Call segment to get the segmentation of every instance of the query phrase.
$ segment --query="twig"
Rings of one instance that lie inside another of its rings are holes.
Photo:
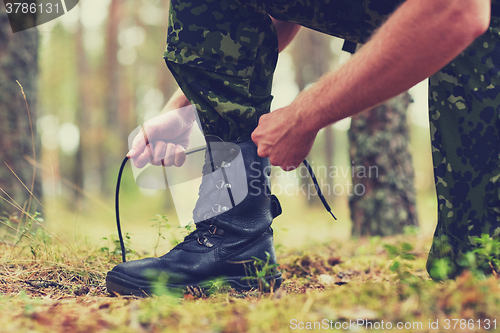
[[[4,162],[5,164],[8,168],[13,174],[17,179],[30,194],[30,196],[34,198],[47,213],[49,213],[48,212],[44,206],[42,204],[36,197],[33,193],[32,190],[29,189],[19,177],[7,163],[8,162]],[[29,209],[29,205],[28,203],[28,207]]]
[[[39,280],[26,280],[22,282],[24,282],[35,288],[44,288],[51,287],[64,288],[68,288],[68,286],[64,285],[58,283],[53,281]]]
[[[33,128],[28,103],[22,86],[18,80],[16,80],[21,89],[22,94],[24,98],[27,110],[30,126],[32,141],[33,159],[36,160],[36,156],[35,145]],[[33,196],[32,192],[34,188],[35,179],[36,173],[36,167],[33,167],[33,173],[32,182],[31,186],[30,197],[28,204],[27,211],[29,211],[31,206],[31,200]]]

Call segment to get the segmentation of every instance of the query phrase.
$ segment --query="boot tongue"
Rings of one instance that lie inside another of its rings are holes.
[[[207,137],[206,141],[207,143],[207,148],[205,154],[205,161],[202,172],[204,176],[216,171],[222,167],[226,164],[230,163],[239,155],[240,149],[238,145],[233,143],[223,142],[217,137]]]
[[[207,148],[205,154],[205,161],[203,167],[203,174],[198,193],[199,197],[193,211],[193,219],[195,224],[223,213],[233,208],[243,200],[248,195],[248,185],[245,168],[245,163],[242,156],[241,149],[237,144],[231,143],[221,142],[212,138],[207,138]]]

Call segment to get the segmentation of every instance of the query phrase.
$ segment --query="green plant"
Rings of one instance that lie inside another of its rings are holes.
[[[442,258],[433,260],[431,266],[430,271],[429,273],[432,278],[436,280],[441,281],[448,279],[451,275],[454,269],[454,265],[451,263],[450,258],[446,257]]]
[[[442,281],[449,279],[455,273],[456,269],[455,265],[452,261],[451,258],[453,254],[453,250],[451,244],[449,243],[446,235],[442,235],[439,239],[433,239],[433,248],[438,249],[441,256],[441,258],[436,258],[432,260],[429,264],[429,273],[433,280]]]
[[[37,234],[37,226],[42,224],[45,221],[42,217],[40,212],[35,212],[33,215],[23,214],[20,217],[17,213],[11,214],[4,212],[4,215],[0,217],[0,223],[5,227],[6,231],[3,239],[7,239],[15,246],[21,242],[25,238],[34,238]]]
[[[430,274],[435,280],[445,280],[455,276],[462,271],[466,270],[471,272],[475,277],[482,278],[491,274],[498,276],[500,268],[500,241],[491,237],[487,234],[482,234],[481,237],[477,237],[473,239],[473,248],[467,252],[454,254],[452,247],[445,237],[440,241],[435,241],[435,247],[440,249],[441,258],[432,260]]]
[[[464,270],[469,270],[474,276],[482,278],[490,274],[497,276],[500,268],[500,241],[491,237],[487,234],[482,234],[481,237],[477,237],[473,239],[475,246],[472,250],[460,255],[457,261],[458,265]]]
[[[231,287],[225,282],[223,278],[218,278],[209,281],[204,289],[206,290],[205,292],[208,297],[217,293],[228,293],[231,289]]]
[[[408,243],[402,243],[399,247],[394,245],[386,244],[384,246],[388,253],[389,258],[393,259],[390,270],[396,273],[399,280],[404,281],[412,277],[413,275],[409,270],[413,267],[407,261],[415,261],[415,255],[409,251],[413,251],[413,246]]]
[[[471,252],[475,254],[476,262],[479,267],[484,267],[488,266],[496,273],[498,273],[500,266],[500,259],[499,261],[500,253],[500,241],[491,237],[487,234],[482,234],[482,236],[474,239],[478,246]]]
[[[183,229],[182,231],[182,235],[183,234],[186,236],[193,232],[193,225],[196,229],[194,221],[190,221],[187,225],[183,226],[181,226],[177,227]]]
[[[166,229],[168,231],[171,227],[168,221],[168,219],[166,215],[162,215],[156,214],[157,218],[150,220],[156,222],[150,226],[152,227],[156,227],[158,230],[158,235],[156,243],[154,249],[154,255],[157,256],[156,251],[159,245],[159,243],[161,239],[165,240],[165,236],[162,233],[162,228]]]
[[[157,241],[155,245],[154,252],[156,257],[156,250],[159,245],[160,239],[166,240],[165,231],[169,234],[169,241],[171,246],[177,245],[181,240],[177,236],[168,220],[167,215],[163,214],[164,215],[156,214],[157,217],[151,220],[155,222],[151,226],[158,229],[158,236]],[[187,234],[191,233],[193,229],[194,223],[191,221],[188,225],[184,226],[179,226],[178,228],[184,229],[182,233],[186,233]]]
[[[104,246],[99,249],[100,253],[101,252],[107,253],[108,257],[110,255],[121,255],[122,253],[121,246],[120,242],[118,238],[115,234],[112,234],[108,237],[102,237],[102,241],[103,240],[107,242],[107,246]],[[133,254],[137,252],[131,249],[131,238],[129,233],[125,233],[123,237],[124,238],[125,252],[127,254]],[[110,248],[113,247],[113,249]]]
[[[254,259],[252,263],[250,268],[247,268],[246,263],[244,263],[246,273],[250,272],[250,276],[243,278],[247,280],[252,280],[256,279],[259,287],[259,291],[262,293],[273,289],[274,280],[271,280],[271,284],[267,280],[267,278],[273,275],[279,265],[280,264],[269,264],[270,258],[270,253],[265,252],[266,256],[266,261],[256,257],[251,257]],[[253,265],[254,270],[255,271],[251,270]]]

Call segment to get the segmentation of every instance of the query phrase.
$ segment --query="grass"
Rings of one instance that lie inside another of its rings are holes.
[[[28,219],[16,216],[7,217],[0,231],[6,228],[0,248],[0,332],[285,332],[299,330],[335,328],[359,332],[370,331],[457,331],[466,332],[479,331],[488,324],[492,328],[500,325],[495,316],[500,312],[499,282],[495,276],[487,278],[467,272],[455,280],[436,283],[429,279],[425,266],[436,211],[423,204],[420,212],[421,228],[399,236],[350,239],[346,197],[333,201],[333,209],[340,221],[332,221],[321,207],[310,207],[300,200],[283,197],[281,201],[285,213],[273,223],[278,259],[284,279],[281,289],[274,292],[261,292],[265,289],[246,292],[237,292],[227,287],[215,286],[208,292],[192,289],[177,298],[168,293],[150,298],[112,297],[107,293],[104,282],[106,273],[121,261],[115,234],[114,216],[102,207],[92,206],[70,211],[57,200],[46,199],[44,222],[38,216]],[[122,201],[123,230],[131,236],[127,241],[129,260],[163,254],[187,232],[176,227],[175,217],[159,215],[166,199],[158,196],[141,198],[139,193],[125,192]],[[481,256],[490,261],[489,254],[499,252],[499,247],[484,240],[489,249]],[[256,274],[263,274],[270,269],[263,261]],[[395,328],[400,322],[404,329],[388,329],[389,322]],[[34,228],[38,221],[45,227]]]
[[[402,323],[413,327],[396,331],[429,331],[429,325],[438,324],[438,331],[446,331],[446,325],[460,331],[479,331],[479,323],[483,328],[489,319],[491,328],[500,310],[500,289],[497,277],[479,278],[468,271],[455,280],[437,283],[430,280],[425,270],[425,263],[431,239],[414,232],[399,236],[382,238],[378,237],[280,247],[278,258],[284,278],[282,288],[275,292],[265,293],[258,290],[240,293],[223,286],[208,293],[189,290],[180,298],[167,294],[144,299],[131,297],[110,297],[106,291],[104,281],[106,272],[121,261],[119,253],[99,246],[80,246],[69,249],[41,228],[30,233],[19,242],[0,245],[0,325],[2,332],[271,332],[287,332],[298,327],[311,328],[342,327],[364,320],[364,325],[348,327],[352,330],[361,332]],[[459,322],[452,319],[473,320]]]
[[[2,220],[0,250],[0,332],[283,332],[330,328],[348,331],[420,331],[465,332],[480,331],[488,326],[495,332],[500,324],[495,317],[500,311],[499,283],[496,276],[485,278],[475,272],[466,272],[457,279],[438,283],[431,281],[424,267],[435,222],[435,198],[421,193],[417,197],[421,229],[396,237],[350,239],[349,210],[346,196],[336,197],[331,207],[340,221],[333,222],[322,208],[312,207],[299,198],[280,197],[284,213],[273,223],[278,260],[284,279],[281,288],[274,292],[262,292],[266,288],[263,277],[271,268],[263,261],[256,273],[263,283],[259,291],[237,292],[227,287],[216,285],[207,292],[194,289],[187,290],[180,298],[164,291],[163,295],[148,298],[112,297],[107,293],[104,280],[107,272],[122,260],[116,241],[112,202],[94,197],[81,207],[67,207],[58,199],[46,198],[43,217],[10,216]],[[164,217],[166,198],[163,194],[142,198],[136,186],[126,186],[132,177],[125,177],[122,201],[123,232],[127,234],[128,260],[163,254],[184,235],[186,231],[173,227],[176,222],[171,210]],[[489,255],[500,251],[499,246],[483,241],[490,248],[480,255],[495,267],[499,265]],[[403,329],[396,329],[399,322]]]
[[[44,222],[37,216],[9,216],[0,229],[0,316],[0,332],[281,332],[335,329],[345,331],[452,332],[499,331],[500,295],[497,276],[484,277],[475,270],[467,271],[456,279],[437,283],[430,280],[424,268],[435,222],[436,201],[432,190],[426,194],[420,191],[417,200],[421,225],[419,231],[395,237],[350,239],[349,210],[346,196],[336,197],[332,207],[339,221],[334,223],[322,209],[310,207],[301,200],[292,200],[282,196],[283,215],[273,223],[278,259],[284,280],[281,288],[274,292],[251,291],[239,292],[217,285],[207,292],[191,289],[178,298],[168,293],[148,298],[112,297],[107,293],[104,281],[106,273],[121,260],[116,241],[112,202],[93,197],[81,207],[69,209],[59,201],[45,198]],[[175,223],[165,224],[166,217],[156,215],[164,210],[167,199],[163,194],[141,199],[136,186],[126,186],[132,177],[125,177],[122,200],[123,228],[128,235],[129,260],[164,253],[183,236],[183,230],[170,227],[176,223],[171,211],[167,215]],[[483,259],[475,264],[498,266],[499,244],[483,239],[484,249],[477,253]],[[417,176],[433,172],[429,157],[416,159]],[[433,177],[418,176],[416,182],[417,188],[427,188]],[[256,274],[265,274],[270,268],[263,262]],[[345,136],[336,143],[341,146],[346,144]],[[430,152],[429,142],[425,141],[424,151]],[[420,146],[424,140],[412,140]],[[35,229],[38,222],[43,226]]]

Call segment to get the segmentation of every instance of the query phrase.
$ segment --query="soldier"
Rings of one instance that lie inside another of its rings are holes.
[[[497,237],[500,231],[500,97],[499,67],[500,63],[500,9],[497,0],[224,0],[217,1],[171,0],[165,61],[182,90],[169,103],[176,108],[192,103],[196,108],[206,137],[216,136],[239,147],[247,171],[255,164],[259,175],[247,172],[247,182],[257,179],[262,191],[258,196],[250,194],[239,204],[223,213],[198,222],[196,231],[163,257],[145,259],[118,265],[107,275],[108,290],[123,293],[147,292],[151,276],[146,277],[145,271],[162,272],[169,277],[168,285],[174,287],[202,284],[206,279],[221,275],[236,288],[256,287],[244,283],[244,271],[238,266],[254,257],[265,259],[268,252],[271,264],[275,262],[270,224],[279,211],[279,202],[267,192],[269,184],[266,168],[270,163],[286,170],[296,168],[308,153],[320,129],[343,118],[373,107],[406,90],[429,76],[429,102],[432,149],[438,205],[438,223],[428,262],[428,270],[433,259],[446,256],[454,261],[474,246],[474,238],[484,233]],[[272,78],[278,54],[295,36],[300,25],[365,45],[343,67],[324,76],[311,88],[303,92],[288,106],[269,114]],[[188,130],[193,117],[179,111],[165,115],[163,126],[159,121],[144,125],[151,134],[149,144],[153,148],[156,164],[163,158],[166,165],[181,165],[184,159],[184,146],[177,139],[183,130]],[[137,139],[129,155],[137,165],[143,164],[148,155],[145,151],[146,142]],[[275,271],[269,278],[279,285],[282,277]],[[219,162],[229,158],[228,153],[221,148]],[[173,132],[162,131],[166,123],[178,130]],[[206,164],[214,166],[214,157],[207,156]],[[205,194],[202,181],[199,203]],[[215,197],[208,195],[210,203],[217,204]],[[205,175],[217,169],[207,170]]]

